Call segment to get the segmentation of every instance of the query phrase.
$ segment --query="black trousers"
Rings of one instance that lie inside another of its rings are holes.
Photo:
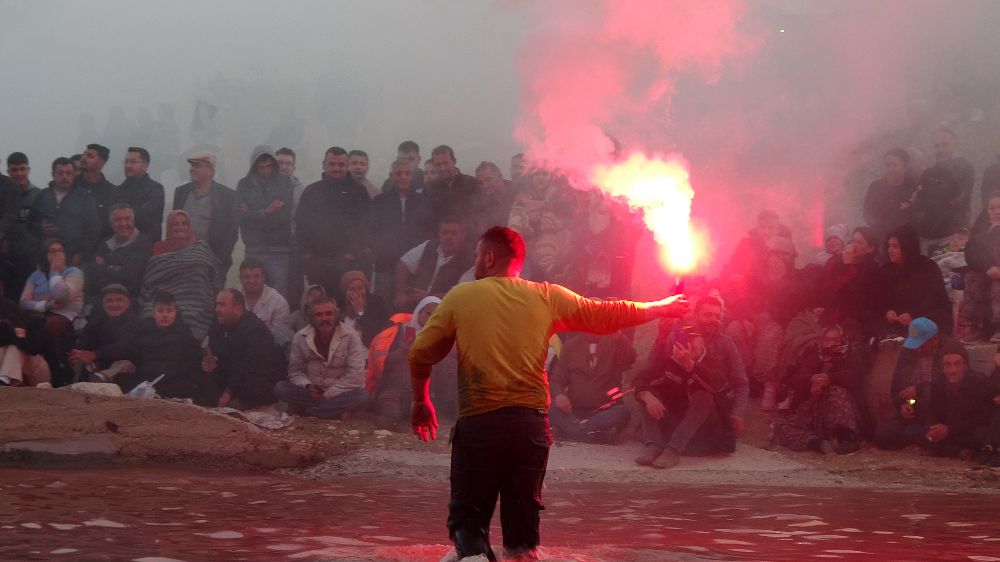
[[[520,407],[508,407],[479,415],[460,418],[454,428],[452,437],[451,494],[447,526],[460,558],[485,553],[490,560],[496,560],[489,544],[489,528],[498,497],[501,503],[500,516],[504,547],[510,554],[533,549],[539,545],[539,511],[544,508],[540,497],[552,439],[546,411]]]

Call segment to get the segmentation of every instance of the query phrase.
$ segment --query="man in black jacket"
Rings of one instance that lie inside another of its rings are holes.
[[[202,360],[202,368],[205,372],[213,374],[222,392],[217,401],[219,407],[233,407],[239,409],[250,409],[275,403],[274,385],[286,376],[285,356],[277,346],[272,335],[262,321],[253,314],[247,312],[245,298],[237,289],[225,289],[216,296],[215,310],[217,322],[209,331],[209,347]]]
[[[151,238],[154,242],[162,239],[162,228],[164,204],[164,189],[162,185],[151,178],[148,173],[150,162],[149,152],[143,147],[129,147],[127,151],[124,165],[125,181],[114,191],[114,203],[126,203],[135,210],[135,223],[140,232]]]
[[[66,246],[67,260],[70,265],[79,266],[91,258],[96,248],[101,230],[101,216],[98,210],[98,206],[87,190],[74,183],[75,171],[72,163],[68,158],[60,157],[52,163],[53,186],[45,189],[35,198],[29,217],[29,230],[36,239],[60,238]]]
[[[93,262],[86,267],[86,283],[87,291],[92,296],[99,295],[102,288],[112,283],[124,285],[132,295],[139,295],[145,266],[152,253],[153,241],[136,227],[134,209],[125,203],[117,203],[111,207],[111,222],[114,235],[100,244]]]
[[[902,402],[897,416],[883,424],[877,429],[876,444],[882,449],[899,449],[911,444],[916,444],[927,449],[936,456],[961,456],[967,458],[982,445],[993,407],[989,381],[981,375],[969,369],[968,353],[960,342],[950,341],[941,348],[942,374],[929,383],[918,386],[915,396]]]
[[[238,235],[237,225],[234,214],[235,190],[214,181],[217,159],[216,154],[206,151],[195,153],[189,158],[191,182],[178,187],[174,194],[172,210],[185,210],[191,218],[191,227],[196,239],[207,241],[215,257],[218,261],[216,287],[221,290],[224,286],[228,271],[232,264],[232,254]]]
[[[114,200],[115,186],[107,180],[103,173],[103,169],[109,158],[110,152],[108,148],[96,143],[88,144],[80,160],[81,172],[75,182],[75,187],[79,187],[93,198],[97,206],[98,215],[102,220],[100,225],[101,229],[99,236],[102,240],[111,235],[110,224],[105,220],[108,216],[108,210]]]
[[[425,185],[424,194],[428,199],[434,215],[434,219],[438,220],[445,216],[454,215],[465,217],[472,209],[474,199],[479,190],[475,177],[464,174],[456,167],[457,161],[453,149],[445,144],[435,148],[432,152],[432,159],[435,170],[435,180]],[[475,226],[470,223],[467,227],[471,228]]]
[[[26,279],[35,268],[40,250],[40,241],[30,233],[28,220],[33,203],[41,190],[32,184],[29,177],[31,169],[27,155],[21,152],[12,152],[7,159],[7,171],[17,190],[17,222],[8,235],[8,253],[12,268],[7,287],[9,294],[19,295]]]
[[[296,212],[296,240],[304,271],[310,284],[322,284],[329,294],[335,294],[343,272],[354,270],[367,270],[369,265],[368,235],[370,227],[368,220],[371,203],[367,190],[349,175],[347,166],[348,154],[342,147],[331,147],[326,152],[323,163],[324,174],[321,180],[310,185],[304,191]]]
[[[423,195],[413,190],[414,164],[407,159],[398,159],[392,163],[390,177],[391,190],[378,195],[372,200],[371,227],[371,243],[375,273],[374,292],[389,302],[395,297],[395,267],[400,257],[408,250],[430,237],[429,209]]]

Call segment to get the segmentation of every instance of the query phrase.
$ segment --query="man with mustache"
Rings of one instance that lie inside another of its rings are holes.
[[[336,301],[323,296],[309,306],[310,324],[295,334],[291,346],[288,380],[278,382],[275,387],[275,395],[290,406],[290,413],[330,419],[344,416],[365,401],[365,362],[368,354],[357,332],[339,322]]]
[[[650,355],[649,366],[635,381],[636,397],[644,407],[642,423],[644,451],[636,460],[637,464],[663,469],[670,468],[679,463],[681,454],[708,454],[734,451],[736,438],[744,427],[744,415],[748,401],[749,385],[744,365],[734,342],[720,331],[724,306],[719,298],[710,295],[699,299],[694,311],[694,326],[678,326],[656,342]]]

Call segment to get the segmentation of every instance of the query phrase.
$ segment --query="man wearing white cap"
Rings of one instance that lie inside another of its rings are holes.
[[[206,240],[218,260],[216,272],[216,285],[219,290],[225,285],[227,273],[232,264],[232,253],[237,237],[237,225],[234,215],[235,190],[214,181],[217,158],[212,152],[204,151],[193,154],[189,159],[191,182],[178,187],[174,193],[173,210],[185,210],[191,218],[191,228],[196,240]]]

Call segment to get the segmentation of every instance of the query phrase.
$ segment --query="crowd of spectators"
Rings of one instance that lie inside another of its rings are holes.
[[[253,409],[282,403],[290,413],[327,418],[371,415],[383,427],[406,428],[410,396],[407,354],[416,335],[452,286],[473,280],[473,251],[478,235],[496,223],[516,227],[527,239],[526,278],[559,283],[594,298],[629,297],[640,227],[627,209],[595,191],[573,189],[563,176],[514,156],[507,179],[497,164],[483,161],[470,176],[461,172],[454,149],[441,144],[423,161],[417,143],[403,141],[381,187],[370,181],[367,152],[333,147],[325,151],[321,180],[305,186],[295,177],[296,154],[288,148],[256,147],[235,190],[214,181],[218,157],[209,151],[190,155],[190,182],[175,188],[171,208],[165,208],[165,189],[148,174],[151,156],[143,147],[129,147],[123,163],[126,180],[114,187],[103,174],[110,150],[90,143],[78,157],[54,159],[47,189],[32,185],[28,157],[17,151],[6,158],[9,176],[0,178],[0,385],[59,386],[85,381],[115,384],[125,392],[152,381],[159,395],[205,406]],[[638,358],[631,331],[600,336],[566,333],[552,339],[549,357],[552,431],[561,439],[614,444],[635,436],[645,444],[637,464],[669,469],[684,456],[734,452],[753,397],[764,411],[779,411],[772,440],[795,451],[852,454],[866,441],[891,450],[915,443],[933,454],[972,457],[997,465],[1000,440],[1000,366],[991,379],[973,371],[965,345],[1000,341],[1000,227],[1000,164],[982,176],[981,214],[972,221],[975,170],[956,152],[956,135],[944,128],[933,134],[935,163],[920,171],[908,150],[892,149],[884,157],[884,176],[870,185],[864,201],[864,226],[831,225],[822,250],[800,258],[791,233],[775,211],[764,210],[716,278],[689,279],[692,312],[683,320],[662,322],[648,358]],[[431,391],[443,417],[457,416],[457,362],[453,355],[435,367]],[[878,413],[872,371],[878,354],[888,352],[896,341],[891,414]],[[226,287],[238,239],[244,247],[236,284]]]

